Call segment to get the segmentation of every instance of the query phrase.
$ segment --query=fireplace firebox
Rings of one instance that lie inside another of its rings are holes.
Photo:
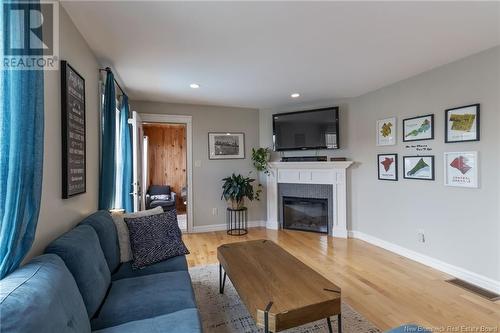
[[[306,231],[311,231],[321,233],[328,233],[328,199],[307,198],[287,196],[283,196],[283,228]]]

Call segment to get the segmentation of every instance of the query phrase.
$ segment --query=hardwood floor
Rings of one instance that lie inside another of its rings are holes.
[[[338,286],[342,288],[342,299],[383,331],[405,323],[415,323],[432,328],[439,332],[470,332],[474,330],[461,330],[460,326],[471,328],[490,327],[490,329],[476,332],[500,332],[500,301],[491,302],[444,281],[451,276],[357,239],[338,239],[319,234],[284,230],[276,231],[263,228],[250,228],[248,234],[240,237],[228,236],[225,231],[184,235],[184,240],[191,253],[187,258],[190,267],[217,263],[217,246],[226,243],[257,239],[271,239]]]

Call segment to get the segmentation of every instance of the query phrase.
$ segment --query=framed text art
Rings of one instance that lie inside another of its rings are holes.
[[[444,153],[444,165],[445,185],[448,186],[474,188],[478,188],[478,176],[479,172],[478,157],[478,153],[475,151],[470,151],[468,152],[448,152]]]
[[[435,175],[434,156],[430,155],[425,156],[403,156],[403,177],[406,179],[429,180],[435,180]]]
[[[85,80],[78,72],[65,61],[61,61],[61,89],[62,151],[62,198],[65,199],[86,192],[86,131],[85,108]]]
[[[429,115],[421,116],[405,119],[403,121],[403,141],[406,142],[413,141],[430,140],[434,139],[434,115],[433,114]]]
[[[378,120],[376,126],[377,133],[376,140],[376,146],[384,146],[395,145],[396,143],[397,132],[396,131],[396,117],[391,117],[393,118],[389,118]]]
[[[379,154],[377,158],[378,168],[378,180],[383,180],[398,181],[398,154]]]
[[[445,110],[445,143],[449,143],[473,141],[480,141],[480,104],[474,104],[472,105],[464,106]]]
[[[226,133],[209,133],[209,159],[244,159],[245,157],[244,133],[234,133],[228,132]]]

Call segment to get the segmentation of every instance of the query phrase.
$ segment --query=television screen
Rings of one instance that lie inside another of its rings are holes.
[[[275,151],[297,150],[318,149],[339,149],[339,114],[338,107],[330,107],[321,109],[277,114],[273,115],[273,139]]]

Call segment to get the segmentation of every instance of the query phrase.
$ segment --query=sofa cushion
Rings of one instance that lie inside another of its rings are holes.
[[[110,272],[102,250],[96,233],[92,227],[88,225],[80,225],[53,241],[46,249],[46,253],[54,253],[61,257],[72,274],[83,298],[89,317],[93,316],[102,302],[105,296],[110,283]]]
[[[96,212],[84,219],[80,224],[87,224],[93,227],[99,238],[100,244],[102,249],[110,271],[114,272],[120,264],[120,250],[119,248],[117,231],[111,215],[108,211],[102,210],[97,212]]]
[[[124,220],[124,218],[132,218],[146,216],[163,213],[163,209],[160,207],[156,207],[155,209],[151,209],[132,213],[122,214],[117,214],[112,217],[116,227],[117,231],[119,244],[120,254],[120,263],[128,262],[132,260],[132,252],[130,244],[130,240],[129,231],[127,225]]]
[[[196,308],[194,295],[189,274],[185,271],[178,271],[144,276],[113,281],[110,291],[97,316],[91,322],[92,329],[96,330],[118,325],[132,321],[155,317],[161,315],[189,308]]]
[[[90,332],[90,325],[85,306],[74,279],[62,260],[54,254],[46,254],[35,258],[0,281],[0,295],[1,331],[12,333],[38,333],[69,332],[81,333]]]
[[[177,215],[175,210],[171,210],[161,214],[148,216],[131,219],[125,218],[129,230],[130,240],[133,256],[132,268],[137,269],[180,255],[190,254],[182,240],[182,234],[177,222]]]
[[[112,281],[126,278],[136,277],[160,273],[176,271],[187,271],[188,269],[187,262],[185,256],[178,256],[145,267],[141,269],[132,269],[132,262],[122,263],[118,269],[111,277]]]
[[[97,331],[93,333],[135,333],[139,332],[156,333],[172,332],[193,333],[202,333],[202,328],[199,315],[198,310],[194,308],[190,308],[168,314],[142,320],[134,321]]]

